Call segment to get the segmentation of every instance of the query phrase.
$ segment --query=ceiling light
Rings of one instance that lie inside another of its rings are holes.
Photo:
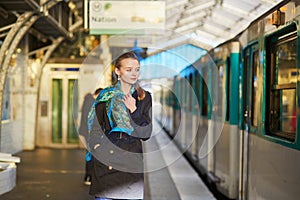
[[[190,29],[195,28],[202,25],[202,22],[198,21],[194,21],[194,22],[188,24],[184,26],[181,26],[175,29],[176,32],[180,32]]]
[[[179,25],[183,25],[192,21],[198,20],[202,20],[200,19],[207,15],[208,14],[204,11],[203,13],[202,11],[196,14],[187,16],[188,17],[183,17],[183,18],[179,20]]]
[[[170,3],[167,3],[166,7],[166,11],[167,10],[171,9],[175,7],[179,7],[182,6],[188,2],[188,0],[179,0],[181,1],[173,2],[175,1],[170,1]]]
[[[191,14],[197,12],[201,10],[207,9],[215,5],[215,1],[208,1],[208,2],[201,4],[192,8],[187,8],[185,12],[187,14]]]

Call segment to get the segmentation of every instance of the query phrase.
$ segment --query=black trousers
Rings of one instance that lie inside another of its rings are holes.
[[[85,159],[85,178],[89,176],[91,177],[93,169],[93,161],[94,163],[93,159],[95,158],[91,157],[93,158],[89,161],[86,161]]]

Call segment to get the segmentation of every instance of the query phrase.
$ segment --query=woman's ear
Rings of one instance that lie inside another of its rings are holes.
[[[114,68],[114,71],[116,75],[120,75],[120,70],[118,68]]]

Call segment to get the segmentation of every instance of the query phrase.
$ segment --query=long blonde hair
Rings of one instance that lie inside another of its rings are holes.
[[[137,60],[140,65],[140,62],[138,58],[134,52],[130,51],[122,54],[115,60],[114,67],[120,70],[121,66],[121,61],[125,59],[129,58]],[[135,86],[135,88],[137,92],[138,96],[138,100],[143,100],[145,97],[145,91],[144,89],[140,87],[138,83],[136,83]],[[117,81],[117,79],[115,78],[115,80],[114,85]],[[116,78],[115,72],[114,74],[114,78],[115,76]]]

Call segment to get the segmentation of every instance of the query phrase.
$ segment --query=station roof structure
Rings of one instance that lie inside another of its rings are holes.
[[[147,54],[152,55],[158,53],[164,50],[173,48],[185,44],[192,44],[206,50],[210,49],[217,46],[225,41],[234,37],[242,31],[254,20],[273,7],[283,2],[283,0],[190,0],[165,0],[166,10],[166,17],[165,24],[166,34],[158,36],[152,36],[152,44],[155,48],[149,46]],[[43,16],[35,23],[29,32],[46,45],[50,44],[44,41],[51,41],[58,37],[72,38],[76,31],[83,31],[83,21],[83,5],[87,0],[0,0],[0,45],[3,42],[7,32],[13,23],[17,23],[18,16],[30,11]],[[65,10],[70,11],[76,18],[74,24],[66,28],[61,24],[57,23],[63,14],[58,14]],[[62,1],[65,5],[55,7],[55,5]]]
[[[202,0],[166,0],[166,29],[174,31],[176,38],[174,38],[174,34],[165,37],[159,42],[163,48],[168,48],[168,46],[176,46],[176,44],[181,43],[192,43],[204,49],[209,50],[234,37],[244,30],[252,22],[273,7],[284,1],[280,0]],[[152,53],[156,52],[155,48]],[[183,37],[177,37],[181,35]]]

